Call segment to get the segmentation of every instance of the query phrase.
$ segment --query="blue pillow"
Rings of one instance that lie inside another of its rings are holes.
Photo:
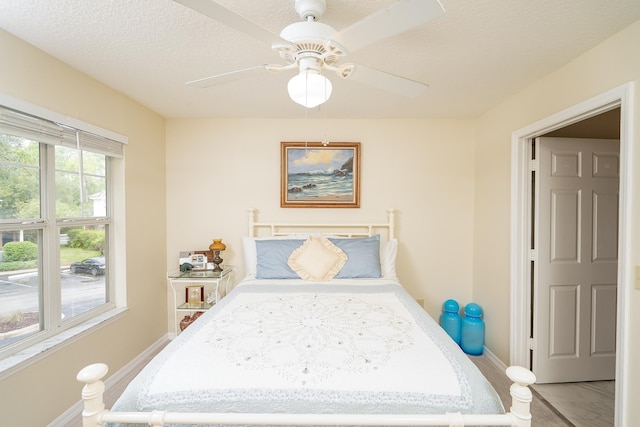
[[[288,266],[288,259],[292,252],[303,244],[305,240],[295,239],[275,239],[271,240],[255,240],[257,261],[256,270],[256,279],[299,279],[300,277]]]
[[[380,249],[380,235],[376,235],[368,238],[329,238],[329,240],[341,249],[347,254],[348,258],[345,264],[340,271],[334,278],[381,278]]]

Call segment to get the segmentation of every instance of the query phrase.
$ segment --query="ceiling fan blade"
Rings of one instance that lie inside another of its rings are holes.
[[[428,87],[428,85],[388,73],[365,67],[356,65],[353,71],[347,79],[370,85],[386,91],[410,98],[416,97],[424,92]]]
[[[222,84],[238,80],[257,76],[264,73],[267,68],[266,66],[257,66],[249,68],[226,73],[208,77],[188,82],[186,84],[194,87],[205,88]]]
[[[282,43],[283,39],[251,21],[235,13],[223,6],[212,0],[173,0],[217,21],[235,29],[269,45],[270,46],[275,43]]]
[[[444,15],[444,9],[438,0],[402,0],[367,17],[336,33],[331,39],[337,42],[351,52],[397,34],[404,32]]]

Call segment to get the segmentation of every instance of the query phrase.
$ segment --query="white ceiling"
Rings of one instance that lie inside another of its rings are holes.
[[[357,51],[342,62],[352,62],[429,84],[430,88],[417,98],[408,99],[348,80],[339,80],[333,72],[326,72],[334,87],[332,98],[323,107],[307,112],[288,98],[285,84],[295,72],[289,71],[204,89],[186,86],[184,82],[267,63],[281,63],[279,56],[265,44],[171,0],[0,0],[0,27],[77,69],[122,92],[165,117],[238,117],[301,118],[306,117],[377,118],[466,117],[478,115],[542,77],[565,64],[640,18],[640,0],[440,0],[446,11],[444,16],[412,30]],[[276,34],[287,25],[300,20],[295,11],[293,0],[217,0],[223,5]],[[340,30],[397,0],[327,0],[327,11],[320,21]]]

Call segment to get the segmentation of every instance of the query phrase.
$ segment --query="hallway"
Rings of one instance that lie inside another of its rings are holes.
[[[609,427],[614,425],[615,397],[615,381],[596,381],[592,382],[539,384],[533,386],[534,390],[544,397],[550,404],[567,418],[577,427]]]

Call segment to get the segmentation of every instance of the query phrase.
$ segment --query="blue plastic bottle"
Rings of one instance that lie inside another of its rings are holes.
[[[459,314],[459,304],[454,299],[448,299],[443,305],[443,312],[440,318],[440,325],[455,342],[460,346],[461,338],[461,324],[462,320]]]
[[[471,355],[480,355],[483,353],[485,326],[482,316],[483,312],[481,307],[477,304],[473,303],[468,303],[465,308],[465,316],[462,320],[461,333],[461,347],[464,352]]]

